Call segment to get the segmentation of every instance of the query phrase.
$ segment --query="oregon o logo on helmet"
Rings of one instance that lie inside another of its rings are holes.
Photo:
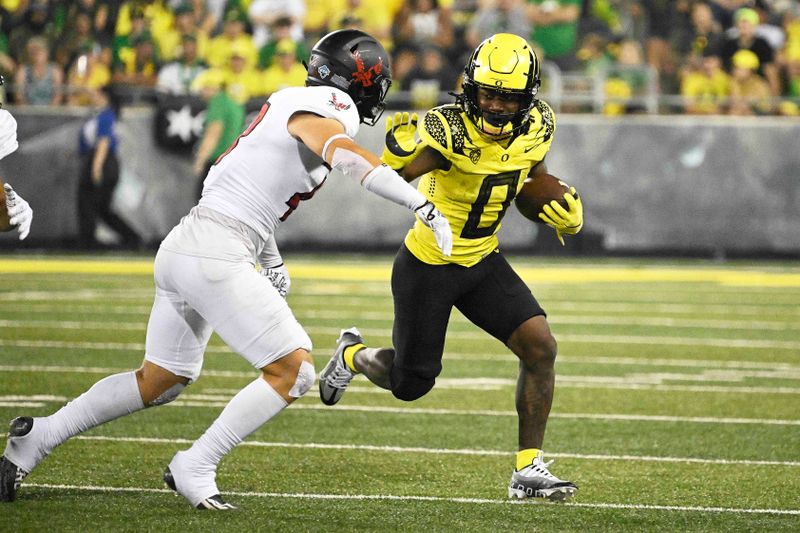
[[[503,83],[502,80],[498,80],[500,79],[496,80],[495,81],[495,86],[500,87],[502,87]]]

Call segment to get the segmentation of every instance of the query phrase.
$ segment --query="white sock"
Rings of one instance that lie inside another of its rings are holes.
[[[134,371],[106,377],[96,383],[88,390],[48,417],[34,419],[33,428],[29,434],[21,438],[9,439],[7,450],[17,465],[29,472],[56,447],[72,437],[99,425],[144,408]]]
[[[191,458],[205,464],[217,465],[221,459],[237,445],[272,418],[281,412],[288,404],[264,379],[258,378],[249,384],[233,397],[217,419],[186,453]]]
[[[80,396],[71,401],[54,414],[46,418],[49,431],[49,444],[54,448],[74,436],[107,422],[143,409],[144,405],[134,371],[109,376],[95,383],[92,387]]]

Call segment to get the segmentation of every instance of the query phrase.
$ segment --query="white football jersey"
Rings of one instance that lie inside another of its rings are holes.
[[[348,136],[354,137],[358,131],[360,120],[355,104],[348,94],[336,88],[319,86],[286,88],[271,95],[258,116],[212,167],[205,181],[200,206],[209,208],[249,225],[266,241],[279,223],[284,220],[297,208],[300,201],[310,199],[325,180],[330,170],[328,165],[301,142],[290,135],[287,125],[290,117],[297,112],[306,111],[337,120],[343,125]]]

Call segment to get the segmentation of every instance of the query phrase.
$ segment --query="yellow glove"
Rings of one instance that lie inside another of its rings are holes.
[[[564,198],[567,203],[569,210],[564,209],[556,200],[551,201],[549,205],[545,205],[539,215],[540,219],[555,229],[557,237],[563,246],[565,244],[562,234],[568,234],[573,235],[578,233],[581,229],[583,224],[583,211],[582,202],[574,187],[570,187],[570,192],[564,194]]]
[[[406,112],[396,112],[393,117],[387,117],[386,122],[386,127],[385,146],[381,159],[385,163],[394,170],[400,170],[408,164],[416,155],[418,145],[419,141],[415,140],[415,136],[417,128],[418,118],[416,113],[410,115]]]

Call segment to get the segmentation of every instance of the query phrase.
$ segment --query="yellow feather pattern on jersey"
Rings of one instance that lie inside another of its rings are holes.
[[[544,159],[551,145],[555,129],[555,115],[547,103],[540,100],[532,109],[526,132],[513,138],[500,141],[482,133],[459,105],[444,105],[432,109],[426,114],[418,131],[423,142],[437,151],[452,164],[448,170],[435,170],[421,177],[418,188],[449,220],[453,233],[454,243],[452,256],[444,257],[439,250],[429,229],[419,223],[408,233],[405,244],[416,257],[429,264],[457,263],[466,266],[473,266],[498,246],[497,233],[501,226],[501,220],[532,167]]]

